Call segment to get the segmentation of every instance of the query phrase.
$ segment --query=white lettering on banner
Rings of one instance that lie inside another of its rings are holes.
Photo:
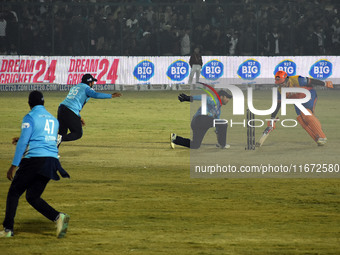
[[[289,67],[285,66],[283,67],[279,67],[278,70],[280,71],[284,71],[288,73],[288,74],[293,73],[294,69],[292,66],[287,66]]]
[[[258,71],[258,67],[256,66],[242,66],[242,73],[257,73]]]
[[[54,83],[66,85],[70,85],[78,83],[84,73],[90,73],[99,80],[96,84],[104,85],[109,84],[134,85],[141,83],[135,77],[133,73],[137,63],[147,58],[155,65],[154,71],[149,65],[141,66],[135,71],[145,77],[152,74],[152,78],[147,82],[152,85],[167,84],[186,84],[190,76],[186,76],[180,81],[175,81],[168,78],[167,71],[170,68],[171,75],[185,75],[187,71],[184,66],[183,63],[189,61],[189,57],[168,56],[156,57],[122,57],[100,56],[88,57],[60,56],[0,56],[0,84],[23,83]],[[221,79],[233,79],[233,85],[240,85],[249,82],[239,76],[237,72],[238,67],[242,68],[242,72],[246,75],[256,73],[260,73],[253,83],[259,83],[258,79],[268,79],[267,84],[272,83],[274,87],[274,68],[281,62],[286,59],[293,63],[296,68],[291,65],[279,66],[277,70],[283,70],[290,74],[295,74],[295,70],[299,70],[296,74],[305,77],[312,77],[323,80],[329,77],[335,85],[334,79],[340,79],[340,69],[335,67],[340,65],[340,56],[323,56],[319,58],[314,56],[297,57],[293,56],[277,57],[257,57],[256,59],[262,68],[260,71],[259,66],[251,63],[240,67],[240,57],[228,56],[203,56],[203,63],[212,63],[206,67],[205,72],[216,84],[216,88],[225,88]],[[177,66],[169,66],[180,58],[184,61]],[[244,109],[242,108],[236,111],[244,113]],[[223,70],[218,63],[224,63]],[[267,111],[271,109],[269,105]],[[213,63],[212,60],[218,61]],[[323,61],[325,58],[327,62]],[[320,64],[314,65],[319,62]]]
[[[185,74],[186,72],[186,68],[184,67],[171,67],[171,73],[172,75],[179,74]]]
[[[329,66],[314,66],[314,73],[317,74],[327,74],[331,71],[330,70]]]
[[[209,74],[220,74],[222,70],[221,71],[221,67],[217,66],[216,67],[212,66],[207,66],[206,69],[206,73]]]
[[[146,74],[148,75],[152,74],[152,68],[150,67],[138,67],[137,69],[137,73],[142,75]]]

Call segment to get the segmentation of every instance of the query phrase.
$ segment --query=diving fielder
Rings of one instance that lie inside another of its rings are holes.
[[[84,120],[80,117],[80,112],[84,106],[90,98],[103,99],[109,99],[121,96],[121,93],[108,94],[95,92],[92,88],[94,84],[97,80],[90,74],[84,74],[80,83],[70,89],[69,93],[65,99],[60,105],[58,109],[58,120],[60,125],[59,128],[58,145],[63,141],[73,141],[81,138],[83,133],[82,128],[85,124]],[[67,133],[69,129],[71,133]]]

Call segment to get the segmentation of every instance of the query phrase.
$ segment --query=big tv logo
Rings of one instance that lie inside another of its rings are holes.
[[[147,81],[151,79],[154,75],[154,71],[155,67],[153,63],[151,61],[147,60],[142,60],[144,61],[139,62],[134,69],[133,74],[136,79],[140,81]]]

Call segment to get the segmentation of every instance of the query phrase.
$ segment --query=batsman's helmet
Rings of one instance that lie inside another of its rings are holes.
[[[275,84],[282,84],[288,76],[286,72],[284,71],[278,71],[275,75]]]

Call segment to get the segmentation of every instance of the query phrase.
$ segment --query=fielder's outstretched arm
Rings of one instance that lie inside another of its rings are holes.
[[[318,86],[324,86],[328,88],[333,88],[333,84],[332,81],[323,81],[307,77],[308,80],[307,87]]]

